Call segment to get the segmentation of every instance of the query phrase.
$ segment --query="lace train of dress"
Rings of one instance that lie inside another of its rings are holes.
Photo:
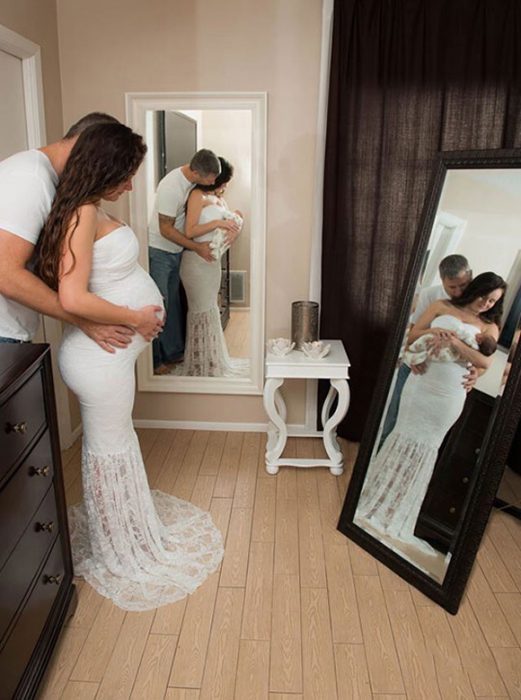
[[[205,261],[196,252],[184,250],[179,274],[187,296],[188,306],[184,362],[174,369],[174,373],[186,376],[225,377],[247,377],[250,370],[250,360],[230,357],[221,324],[220,313],[217,303],[219,290],[221,285],[221,264],[220,259],[210,263]],[[226,209],[218,204],[212,204],[201,209],[200,223],[204,223],[225,217]],[[211,239],[212,233],[197,238],[198,241]]]
[[[105,352],[77,328],[67,327],[59,353],[60,370],[65,381],[78,397],[81,407],[83,428],[82,472],[84,503],[70,508],[69,517],[75,574],[81,576],[101,594],[125,610],[149,610],[175,601],[194,591],[219,564],[223,555],[222,537],[209,515],[192,504],[165,493],[150,491],[138,440],[132,424],[132,411],[135,389],[134,366],[137,357],[148,344],[136,333],[129,347],[112,354]],[[129,227],[120,227],[95,243],[91,276],[89,286],[96,294],[115,303],[135,308],[148,304],[161,304],[161,295],[150,277],[137,263],[137,242]]]
[[[184,361],[179,368],[179,373],[188,376],[217,377],[234,377],[249,376],[250,360],[230,357],[228,351],[222,328],[219,309],[216,304],[207,311],[187,311],[187,336],[185,344],[185,350]]]
[[[418,518],[431,478],[441,444],[446,434],[461,414],[466,397],[462,382],[467,370],[464,365],[456,362],[432,362],[424,375],[409,375],[403,390],[396,424],[377,454],[371,460],[355,515],[355,522],[372,528],[396,541],[409,544],[425,554],[438,555],[437,551],[422,539],[415,537],[414,532]],[[433,320],[432,327],[444,327],[444,315]],[[464,323],[476,333],[479,329]]]
[[[222,543],[220,534],[207,513],[187,502],[162,492],[149,490],[138,441],[134,434],[125,452],[99,455],[85,451],[82,456],[84,503],[70,508],[69,515],[75,574],[81,576],[101,594],[112,599],[115,604],[126,610],[147,610],[175,601],[194,591],[218,565],[222,557]]]

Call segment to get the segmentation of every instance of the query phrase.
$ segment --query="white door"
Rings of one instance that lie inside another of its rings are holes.
[[[421,287],[424,288],[441,283],[438,270],[439,264],[443,258],[455,252],[457,248],[465,230],[467,222],[451,214],[440,211],[437,216],[432,229],[426,266],[421,283]]]
[[[26,115],[23,84],[23,74],[22,59],[12,55],[2,50],[0,54],[0,93],[3,97],[0,101],[0,160],[5,158],[15,152],[28,149],[26,122]]]
[[[36,148],[44,144],[45,127],[39,46],[6,28],[0,25],[0,114],[0,159],[29,148]],[[53,357],[53,370],[60,438],[62,449],[71,445],[72,435],[68,389],[62,381],[55,360],[56,350],[61,337],[61,322],[45,317],[41,321],[35,342],[48,342],[51,346]]]

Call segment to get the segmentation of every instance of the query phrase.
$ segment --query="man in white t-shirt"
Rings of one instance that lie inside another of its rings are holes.
[[[425,311],[433,302],[443,299],[454,299],[459,298],[472,279],[472,271],[466,258],[458,254],[452,254],[442,259],[439,265],[439,272],[442,284],[425,288],[419,294],[415,309],[410,317],[408,329],[418,321]],[[380,441],[380,447],[394,427],[397,417],[402,391],[411,370],[409,366],[402,362],[399,367],[393,392],[385,418]],[[468,391],[476,381],[477,372],[470,370],[466,387]]]
[[[181,360],[184,353],[184,337],[181,306],[179,292],[179,270],[183,248],[195,251],[208,262],[214,261],[208,242],[197,242],[184,236],[185,205],[191,189],[197,184],[212,185],[220,171],[220,160],[211,150],[201,149],[193,157],[189,163],[173,170],[160,181],[157,188],[153,212],[149,222],[149,257],[150,273],[163,295],[166,311],[165,323],[161,334],[153,342],[153,353],[154,371],[159,374],[168,373],[171,365]]]
[[[439,266],[439,272],[442,284],[429,287],[421,290],[413,313],[410,318],[410,324],[415,324],[428,307],[428,306],[436,301],[444,299],[455,299],[460,297],[472,279],[472,271],[467,260],[464,256],[457,254],[452,254],[442,259]]]
[[[72,316],[62,309],[56,293],[30,271],[30,261],[39,236],[51,207],[59,177],[79,134],[97,124],[117,121],[114,117],[101,113],[90,113],[75,123],[61,140],[39,149],[33,149],[15,154],[0,162],[0,342],[30,342],[38,328],[39,314],[44,314],[77,325],[104,349],[112,353],[116,347],[126,347],[130,341],[133,331],[125,327],[95,323]]]

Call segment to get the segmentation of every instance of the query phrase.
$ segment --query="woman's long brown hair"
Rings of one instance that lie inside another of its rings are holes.
[[[71,152],[59,181],[50,213],[36,246],[35,259],[35,272],[52,289],[57,290],[64,243],[71,224],[74,232],[79,220],[78,208],[85,204],[96,202],[130,178],[136,171],[143,159],[146,152],[146,146],[141,136],[135,133],[127,126],[117,123],[93,125],[81,133]],[[73,253],[73,263],[70,269],[74,268],[75,261]]]
[[[467,286],[460,297],[450,300],[453,305],[459,307],[463,307],[475,301],[478,297],[485,296],[499,289],[503,291],[502,295],[496,303],[491,308],[484,312],[479,314],[480,319],[488,323],[494,323],[501,329],[501,320],[503,313],[504,296],[507,286],[503,278],[493,272],[485,272],[476,276]]]

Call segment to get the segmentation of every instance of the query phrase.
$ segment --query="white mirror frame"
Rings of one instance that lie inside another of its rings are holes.
[[[264,375],[265,286],[266,194],[266,124],[267,94],[260,92],[186,92],[164,93],[126,93],[126,123],[134,130],[142,135],[146,134],[146,112],[152,110],[246,110],[251,113],[252,133],[251,214],[251,237],[250,256],[251,272],[250,295],[250,323],[251,327],[250,346],[251,371],[249,377],[190,377],[163,375],[153,375],[152,350],[140,354],[137,364],[138,390],[142,391],[217,394],[262,394]],[[135,176],[133,191],[130,196],[130,222],[140,241],[140,263],[148,271],[147,194],[147,158]]]

